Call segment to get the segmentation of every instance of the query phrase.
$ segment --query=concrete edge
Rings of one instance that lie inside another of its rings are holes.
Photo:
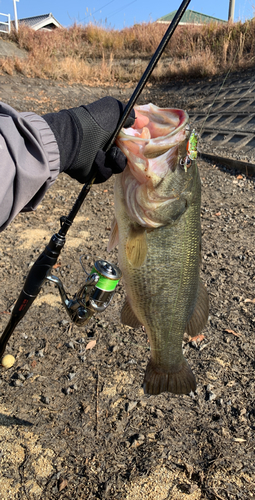
[[[232,169],[239,171],[243,173],[248,177],[253,176],[255,176],[255,164],[243,161],[233,159],[209,153],[198,152],[198,156],[202,159],[207,159],[212,161],[216,163],[220,163],[221,165],[226,166]]]

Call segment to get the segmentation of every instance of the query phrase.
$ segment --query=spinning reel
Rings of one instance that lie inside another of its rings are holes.
[[[72,321],[78,326],[85,325],[96,312],[102,312],[107,308],[111,301],[115,292],[116,287],[122,275],[121,271],[118,267],[107,261],[101,259],[96,261],[93,268],[87,278],[84,284],[72,299],[68,298],[61,281],[59,278],[50,274],[46,278],[47,280],[53,283],[58,287],[63,304]]]
[[[92,269],[85,282],[73,298],[69,298],[60,279],[52,274],[52,269],[56,262],[65,243],[65,236],[84,199],[89,192],[92,182],[84,185],[68,217],[60,217],[61,227],[59,232],[53,235],[50,241],[33,265],[26,279],[23,289],[20,294],[15,305],[10,319],[0,339],[0,360],[5,350],[6,345],[10,337],[16,326],[23,317],[37,296],[43,284],[47,280],[53,283],[58,287],[63,304],[71,320],[78,326],[86,324],[95,313],[104,311],[110,303],[113,297],[117,285],[122,275],[120,269],[115,265],[102,259],[96,261]]]

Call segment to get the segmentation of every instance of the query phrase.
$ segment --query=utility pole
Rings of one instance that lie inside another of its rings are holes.
[[[13,0],[14,12],[15,28],[17,32],[18,30],[18,22],[17,13],[16,2],[20,0]]]
[[[235,4],[235,0],[229,0],[229,10],[228,21],[233,22],[234,22],[234,14]]]

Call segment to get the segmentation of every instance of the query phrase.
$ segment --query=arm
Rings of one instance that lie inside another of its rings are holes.
[[[0,143],[1,165],[0,206],[0,231],[2,231],[20,211],[34,210],[60,172],[65,172],[70,176],[82,183],[87,182],[93,172],[96,176],[96,183],[104,182],[114,173],[121,173],[126,166],[127,160],[123,153],[115,145],[106,153],[102,150],[113,134],[124,109],[124,104],[111,97],[106,97],[86,106],[61,111],[57,113],[50,113],[42,117],[30,112],[26,113],[19,113],[5,103],[0,103]],[[125,124],[126,128],[132,126],[135,120],[135,114],[133,109]]]
[[[0,150],[1,160],[0,207],[0,231],[2,231],[21,210],[33,210],[41,201],[46,191],[55,180],[60,171],[60,159],[58,146],[54,134],[43,118],[33,113],[19,113],[9,106],[0,102]]]

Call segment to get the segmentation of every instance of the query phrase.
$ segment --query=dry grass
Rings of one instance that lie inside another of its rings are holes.
[[[26,26],[20,26],[18,34],[14,31],[7,37],[27,52],[27,58],[23,59],[14,58],[0,59],[0,71],[10,74],[20,73],[26,76],[66,80],[70,82],[80,82],[89,85],[99,84],[104,85],[118,83],[132,84],[138,81],[167,29],[166,25],[151,23],[146,23],[119,31],[105,28],[91,24],[85,27],[76,24],[67,29],[57,29],[52,32],[36,32]],[[255,54],[255,18],[244,23],[212,24],[201,26],[178,27],[166,49],[151,78],[155,82],[168,81],[179,78],[210,76],[223,73],[230,69],[239,70],[254,66]]]

